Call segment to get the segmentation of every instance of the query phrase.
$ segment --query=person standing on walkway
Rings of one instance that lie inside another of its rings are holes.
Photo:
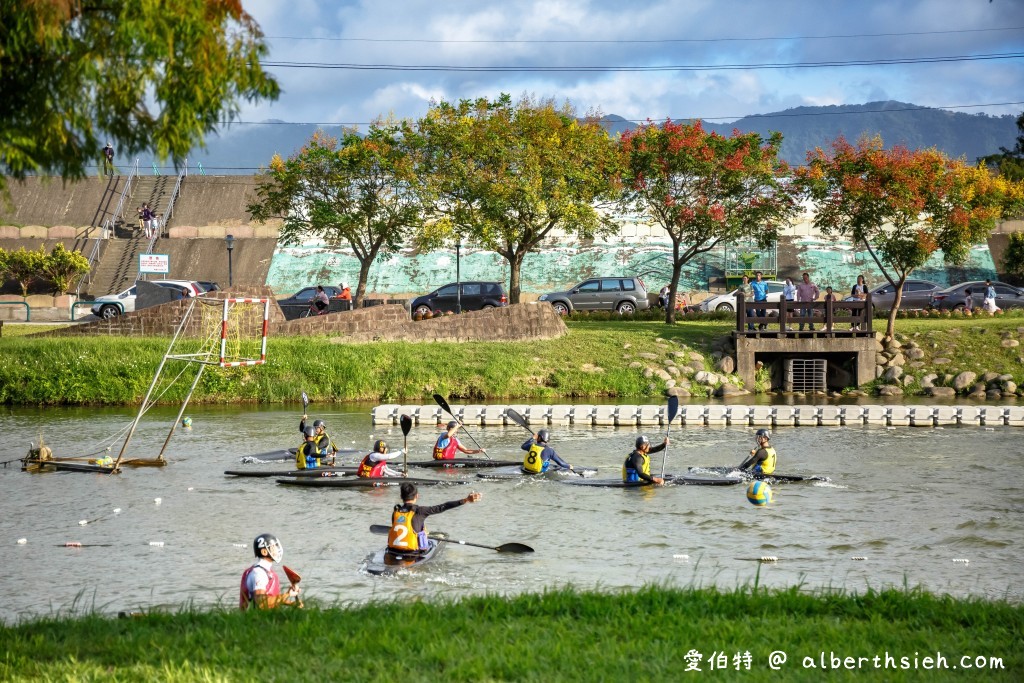
[[[797,301],[808,303],[816,301],[820,294],[820,290],[810,279],[809,273],[805,272],[802,275],[802,281],[797,286]],[[811,307],[800,309],[800,314],[802,318],[811,318],[815,310]],[[799,330],[803,332],[805,323],[800,321]],[[811,331],[815,329],[812,321],[808,324]]]
[[[114,168],[113,162],[114,154],[114,150],[110,142],[107,142],[106,146],[102,149],[103,165],[103,169],[104,175],[111,177],[113,176]]]
[[[763,272],[758,270],[755,274],[755,280],[749,284],[754,298],[755,303],[763,303],[767,302],[768,288],[768,283],[763,280]],[[755,314],[760,318],[764,318],[767,313],[767,309],[762,308],[755,310]],[[758,329],[763,330],[767,328],[767,324],[763,322],[758,325]]]
[[[749,278],[747,275],[743,275],[742,278],[740,288],[740,292],[742,292],[745,304],[751,302],[753,298],[753,294]],[[755,329],[753,323],[748,320],[756,314],[753,308],[747,308],[745,305],[745,314],[748,319],[747,326],[747,331],[752,331]]]
[[[868,291],[865,278],[862,274],[857,276],[856,284],[852,287],[850,296],[852,300],[862,301],[866,300]],[[866,327],[866,322],[865,317],[867,312],[866,308],[861,310],[860,317]],[[850,329],[855,331],[860,329],[860,323],[853,323]]]

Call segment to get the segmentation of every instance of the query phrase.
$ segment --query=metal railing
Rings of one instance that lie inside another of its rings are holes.
[[[0,302],[0,305],[21,305],[25,307],[26,317],[26,322],[30,322],[30,306],[25,302],[9,301],[4,302]]]
[[[99,257],[100,251],[100,240],[112,237],[118,216],[123,219],[123,212],[126,200],[131,194],[132,184],[139,175],[139,159],[136,158],[128,174],[117,204],[111,216],[104,220],[101,225],[101,237],[94,240],[94,245],[88,257],[89,270],[79,279],[75,291],[76,298],[80,293],[82,286],[87,282],[91,285],[91,278],[94,267]]]

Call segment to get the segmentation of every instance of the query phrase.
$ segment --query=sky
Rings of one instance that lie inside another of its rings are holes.
[[[666,0],[647,2],[613,0],[404,0],[242,0],[267,37],[271,53],[263,60],[283,88],[276,103],[242,104],[239,120],[365,125],[380,116],[420,118],[432,101],[497,96],[502,93],[571,103],[579,115],[597,112],[639,121],[700,117],[718,123],[799,106],[854,104],[892,100],[971,113],[1018,114],[1024,111],[1024,0]],[[790,65],[902,59],[913,63],[804,67]],[[284,64],[391,65],[401,69],[293,67]],[[476,70],[420,70],[424,66],[468,67]],[[1014,58],[991,57],[1001,53],[1019,55]],[[783,68],[753,68],[770,63]],[[537,67],[567,69],[542,72]]]

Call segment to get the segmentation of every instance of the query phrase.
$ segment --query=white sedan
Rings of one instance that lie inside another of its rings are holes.
[[[94,304],[91,308],[91,312],[95,315],[102,318],[110,318],[123,313],[127,313],[135,311],[137,288],[135,285],[117,294],[113,294],[96,297]],[[202,291],[198,284],[192,281],[176,280],[154,280],[149,283],[167,288],[178,290],[182,295],[191,297],[198,296]]]
[[[734,312],[736,309],[736,296],[739,289],[738,288],[727,293],[714,296],[704,300],[699,305],[701,311],[711,311]],[[782,298],[782,293],[785,283],[780,281],[768,280],[768,291],[767,300],[770,302],[779,302]],[[753,299],[746,304],[752,308]]]

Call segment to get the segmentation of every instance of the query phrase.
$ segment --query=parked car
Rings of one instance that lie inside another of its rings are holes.
[[[428,294],[413,299],[410,306],[411,313],[423,315],[437,311],[455,311],[460,302],[459,286],[461,283],[461,311],[473,311],[505,306],[509,302],[502,283],[498,282],[474,281],[458,283],[450,283]]]
[[[309,306],[316,296],[317,292],[317,285],[302,288],[297,292],[289,297],[276,300],[281,308],[286,320],[294,319],[299,317],[308,310]],[[336,297],[340,294],[340,288],[333,285],[323,285],[324,290],[331,301],[334,301]]]
[[[734,312],[737,306],[736,300],[739,287],[729,292],[708,298],[700,303],[700,310],[705,312],[712,311]],[[767,280],[768,290],[767,300],[770,302],[779,302],[782,298],[782,294],[785,283],[780,281],[772,280]],[[746,303],[751,304],[752,299]]]
[[[901,310],[924,309],[930,305],[930,298],[932,294],[941,290],[943,286],[937,283],[925,280],[910,279],[905,282],[902,289]],[[870,291],[873,307],[877,309],[888,310],[892,308],[895,297],[895,288],[893,284],[885,283]]]
[[[197,281],[196,284],[198,284],[204,293],[207,292],[218,291],[222,289],[217,282],[207,281]]]
[[[622,314],[631,314],[638,310],[644,310],[650,307],[646,286],[639,277],[618,276],[593,278],[584,281],[569,290],[540,295],[539,300],[549,302],[559,314],[566,315],[574,311],[609,310],[616,311]]]
[[[986,286],[984,281],[971,281],[946,288],[933,293],[931,297],[931,305],[935,308],[941,310],[958,310],[981,307],[985,296]],[[996,292],[996,304],[999,309],[1018,308],[1024,308],[1024,290],[1003,282],[993,281],[992,284]],[[966,292],[967,288],[971,290],[971,301],[969,301]]]
[[[107,319],[120,314],[135,311],[137,292],[137,285],[133,286],[117,294],[104,295],[96,298],[95,303],[91,308],[91,312],[96,316]],[[183,296],[197,296],[203,291],[197,282],[181,280],[152,280],[150,284],[176,290]],[[115,302],[119,302],[123,308],[119,307]]]

